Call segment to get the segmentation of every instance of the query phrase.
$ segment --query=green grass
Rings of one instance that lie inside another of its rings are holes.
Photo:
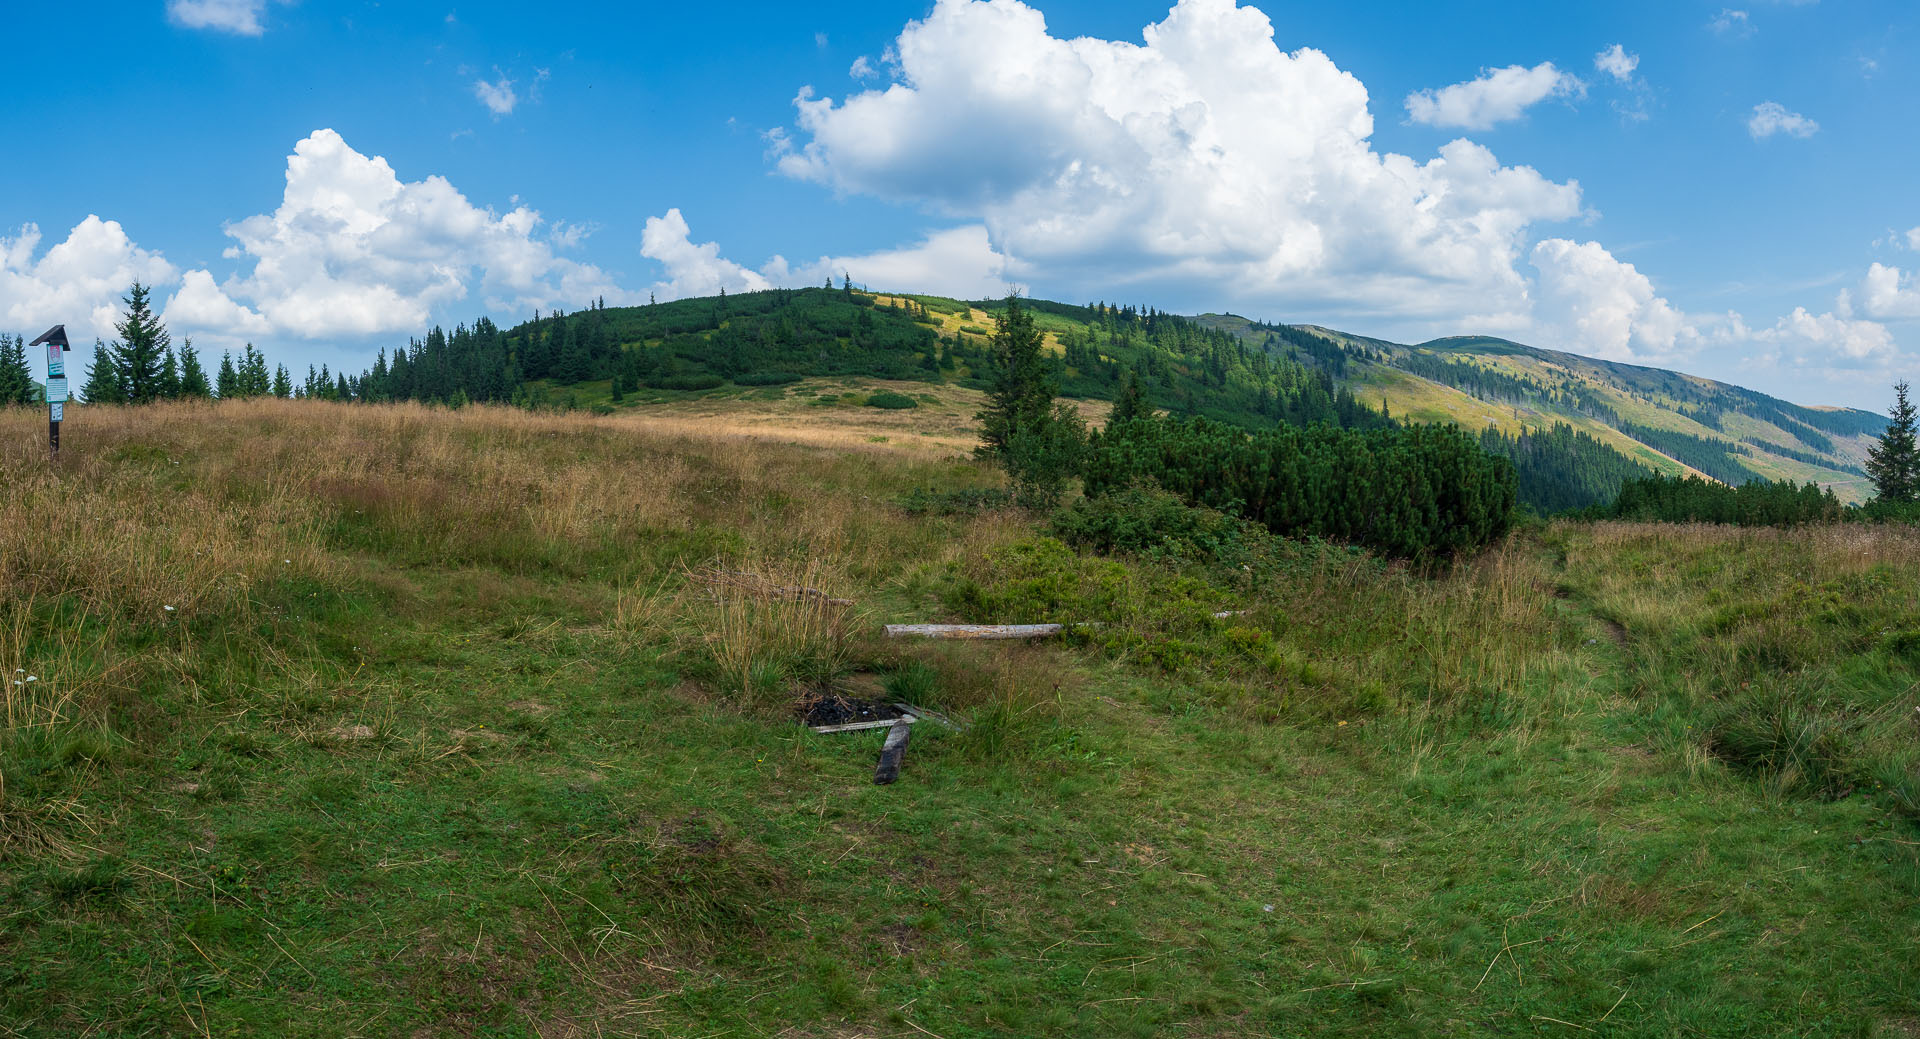
[[[0,1026],[14,1035],[922,1035],[1906,1035],[1920,1022],[1920,843],[1900,782],[1920,657],[1913,584],[1879,562],[1906,549],[1857,530],[1757,534],[1568,524],[1534,531],[1446,573],[1418,574],[1334,547],[1276,543],[1202,517],[1156,552],[1098,558],[1050,539],[1046,520],[998,509],[908,512],[888,504],[910,487],[934,496],[996,484],[972,463],[648,433],[619,419],[264,403],[130,414],[125,426],[73,437],[73,475],[110,483],[129,528],[170,523],[142,497],[286,502],[229,541],[194,542],[248,589],[155,621],[136,577],[64,563],[59,587],[0,610],[0,662],[77,688],[58,715],[22,715],[0,742]],[[813,735],[779,707],[788,682],[825,671],[967,717],[964,733],[919,725],[899,784],[870,785],[880,734]],[[789,635],[796,616],[757,598],[732,621],[697,569],[710,561],[853,598],[843,634]],[[887,620],[1104,620],[1059,646],[901,645],[876,636]],[[1852,742],[1784,741],[1800,757],[1728,752],[1728,727],[1770,716],[1736,695],[1766,675],[1799,714]],[[717,666],[730,645],[764,687],[741,692]],[[24,575],[20,541],[0,541],[0,579]],[[0,459],[17,487],[33,463],[23,451]]]

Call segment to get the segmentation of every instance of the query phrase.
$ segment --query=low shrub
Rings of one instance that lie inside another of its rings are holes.
[[[916,408],[920,405],[913,397],[893,391],[882,390],[874,393],[867,398],[866,406],[876,408],[890,410],[903,410]]]
[[[796,373],[781,371],[764,371],[760,372],[751,372],[735,376],[732,381],[738,386],[764,386],[785,385],[801,381],[804,377]]]

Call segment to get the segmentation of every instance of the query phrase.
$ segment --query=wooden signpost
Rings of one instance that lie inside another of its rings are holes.
[[[50,460],[57,464],[60,447],[60,426],[64,416],[64,407],[69,395],[63,354],[71,350],[63,325],[55,326],[32,342],[30,346],[46,345],[48,352],[48,375],[45,385],[45,398],[49,406],[50,424],[49,432]]]

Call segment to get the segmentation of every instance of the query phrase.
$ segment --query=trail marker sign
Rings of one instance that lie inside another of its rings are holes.
[[[45,397],[49,406],[50,424],[49,432],[50,456],[53,461],[58,460],[60,425],[64,417],[64,406],[69,396],[63,354],[71,350],[63,325],[55,326],[32,342],[30,346],[46,345],[48,352],[48,375],[45,385]]]

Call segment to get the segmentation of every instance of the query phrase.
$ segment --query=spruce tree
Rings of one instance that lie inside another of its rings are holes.
[[[284,365],[278,365],[275,372],[272,385],[272,392],[275,397],[282,399],[291,399],[293,390],[290,374]],[[381,364],[384,366],[384,351]]]
[[[170,336],[150,309],[148,288],[135,281],[123,301],[127,307],[126,316],[114,326],[120,338],[111,348],[110,358],[127,402],[141,405],[161,398],[164,388],[164,357],[170,346]]]
[[[89,403],[110,404],[127,402],[127,391],[120,377],[120,370],[114,360],[112,349],[96,340],[95,354],[81,391],[82,398]]]
[[[1027,506],[1050,507],[1057,504],[1068,477],[1075,469],[1086,446],[1086,430],[1076,410],[1069,404],[1054,404],[1057,387],[1043,350],[1043,335],[1035,326],[1031,315],[1011,295],[988,350],[992,361],[986,407],[977,415],[982,423],[980,455],[997,459],[1013,481],[1016,499]]]
[[[573,324],[569,322],[563,325],[558,341],[556,380],[570,384],[584,381],[590,377],[590,363],[585,346],[575,332]]]
[[[26,358],[23,337],[0,334],[0,405],[34,403],[37,396],[30,366]]]
[[[998,328],[990,340],[989,353],[991,365],[986,406],[976,417],[982,422],[980,455],[1003,458],[1012,439],[1024,431],[1036,429],[1046,421],[1056,390],[1051,382],[1042,351],[1043,334],[1035,328],[1031,317],[1014,296],[1009,298]]]
[[[1140,418],[1151,417],[1153,412],[1145,390],[1136,372],[1130,370],[1127,382],[1125,383],[1112,411],[1109,421],[1110,426]]]
[[[184,339],[183,344],[179,351],[180,371],[180,397],[190,399],[208,399],[212,392],[208,379],[190,339]]]
[[[1908,400],[1909,384],[1903,381],[1895,385],[1896,400],[1890,416],[1891,420],[1876,446],[1869,450],[1864,468],[1875,483],[1878,501],[1893,503],[1912,503],[1920,493],[1920,454],[1916,450],[1916,410]]]
[[[177,358],[172,347],[168,346],[163,353],[163,360],[156,388],[156,399],[165,400],[178,399],[181,395],[181,376]]]
[[[271,389],[271,378],[264,353],[257,351],[251,343],[246,343],[244,349],[244,356],[238,371],[241,384],[241,395],[251,397],[267,395]]]
[[[237,370],[235,369],[230,351],[223,351],[222,361],[216,377],[216,393],[221,400],[240,396],[240,390]]]

